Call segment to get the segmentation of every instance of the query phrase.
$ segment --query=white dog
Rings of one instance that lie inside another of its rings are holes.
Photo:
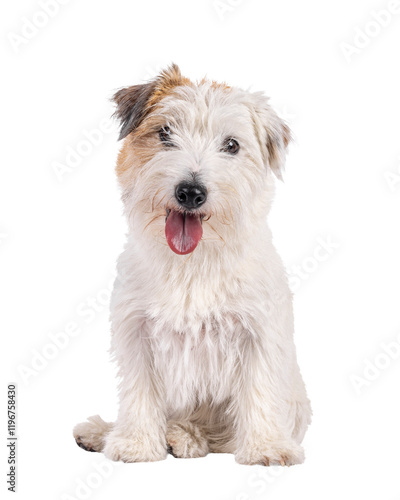
[[[120,384],[120,407],[116,423],[107,423],[97,416],[75,426],[74,437],[80,446],[91,451],[102,451],[109,459],[129,462],[162,460],[169,452],[178,457],[201,457],[210,452],[234,453],[236,460],[243,464],[294,464],[303,462],[304,454],[300,444],[311,419],[311,410],[297,362],[293,334],[292,299],[282,263],[274,248],[266,219],[274,193],[273,173],[280,178],[290,137],[289,129],[269,106],[268,99],[261,93],[251,93],[227,85],[203,80],[196,84],[182,76],[177,66],[173,65],[151,82],[122,89],[114,96],[124,141],[116,167],[129,226],[128,242],[118,262],[118,275],[111,303],[112,349],[119,366]]]

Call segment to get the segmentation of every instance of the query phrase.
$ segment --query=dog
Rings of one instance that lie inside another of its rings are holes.
[[[311,419],[311,408],[297,362],[293,334],[292,297],[283,265],[273,245],[271,233],[266,220],[274,194],[274,176],[281,179],[291,132],[270,106],[268,98],[261,92],[251,92],[205,79],[193,84],[174,63],[151,81],[119,90],[114,97],[122,144],[116,168],[129,229],[126,246],[118,261],[117,276],[111,300],[112,354],[118,365],[120,406],[116,423],[108,423],[95,416],[75,426],[73,433],[77,444],[86,450],[102,452],[111,460],[129,462],[164,460],[168,453],[181,458],[202,457],[210,453],[232,453],[239,464],[290,465],[303,463],[304,453],[301,443]]]

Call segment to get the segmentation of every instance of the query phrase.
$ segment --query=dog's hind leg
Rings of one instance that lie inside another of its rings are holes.
[[[95,452],[102,452],[105,444],[105,438],[112,429],[114,424],[103,421],[100,416],[96,415],[97,416],[88,417],[88,421],[77,424],[73,430],[74,437],[78,446],[88,451]]]

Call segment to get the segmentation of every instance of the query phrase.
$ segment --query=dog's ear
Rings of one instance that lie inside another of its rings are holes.
[[[164,70],[153,80],[146,84],[136,85],[119,90],[111,99],[116,103],[117,108],[114,114],[121,122],[121,127],[119,140],[123,139],[137,127],[138,127],[143,120],[160,100],[172,91],[176,87],[182,85],[190,85],[191,81],[182,76],[179,68],[176,64],[172,64]]]
[[[123,139],[137,127],[142,121],[146,115],[148,102],[155,90],[156,82],[154,81],[144,84],[136,85],[119,90],[113,97],[112,100],[116,103],[117,108],[114,114],[120,121],[121,125],[119,140]]]
[[[266,127],[267,133],[266,142],[267,140],[268,162],[270,167],[278,179],[283,180],[282,174],[284,169],[287,149],[292,137],[290,129],[286,123],[270,108],[269,116],[270,114],[270,120]]]
[[[253,113],[253,117],[256,134],[261,148],[264,153],[265,162],[271,169],[277,178],[282,180],[282,175],[285,163],[287,149],[292,137],[290,129],[286,123],[276,113],[269,104],[269,99],[259,92],[252,94]]]

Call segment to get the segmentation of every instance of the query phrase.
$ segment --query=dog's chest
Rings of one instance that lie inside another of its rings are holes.
[[[148,294],[146,307],[148,315],[155,320],[156,326],[160,324],[164,328],[184,334],[188,334],[192,337],[200,338],[202,334],[208,340],[215,335],[220,339],[221,333],[230,328],[235,311],[237,312],[237,296],[246,299],[243,289],[240,289],[240,280],[231,267],[228,269],[212,261],[208,266],[197,266],[193,268],[173,268],[158,277],[156,284]]]
[[[185,407],[195,399],[199,401],[206,400],[211,397],[216,401],[222,401],[229,396],[232,377],[239,355],[241,339],[240,326],[234,318],[228,316],[224,318],[212,318],[208,321],[204,321],[198,332],[179,332],[171,330],[158,334],[153,340],[154,364],[163,381],[167,396],[167,400],[176,407]]]

